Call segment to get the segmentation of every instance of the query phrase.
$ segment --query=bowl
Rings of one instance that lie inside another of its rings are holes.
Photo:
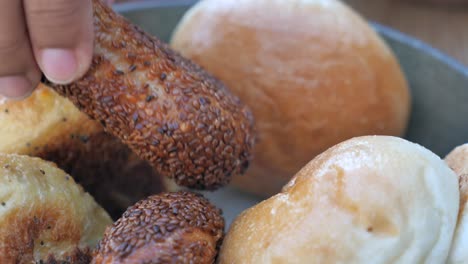
[[[404,138],[421,145],[427,148],[443,158],[455,147],[468,142],[468,68],[437,50],[418,40],[392,29],[379,24],[370,22],[373,27],[383,38],[396,55],[409,82],[413,103],[409,127]],[[146,31],[168,43],[172,33],[179,21],[185,13],[196,1],[192,0],[154,0],[148,1],[134,2],[114,5],[114,9]],[[206,197],[223,210],[227,227],[231,224],[233,220],[239,213],[261,201],[258,197],[240,192],[228,186],[216,192],[202,192]]]

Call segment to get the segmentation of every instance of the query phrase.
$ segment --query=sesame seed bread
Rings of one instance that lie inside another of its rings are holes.
[[[255,137],[253,120],[249,109],[221,83],[197,65],[181,56],[160,40],[133,24],[98,0],[93,0],[95,37],[94,57],[90,70],[80,79],[69,85],[54,84],[47,80],[44,81],[60,94],[68,98],[85,113],[105,126],[106,131],[118,138],[143,159],[148,161],[161,176],[174,179],[177,184],[186,187],[204,190],[215,190],[228,184],[233,176],[244,173],[250,161]]]
[[[204,197],[196,193],[182,191],[174,193],[163,193],[149,197],[130,207],[114,225],[108,228],[103,239],[99,244],[92,263],[97,264],[126,263],[186,263],[211,264],[215,262],[224,233],[224,220],[219,209],[214,206]]]
[[[459,195],[457,176],[440,158],[425,148],[397,137],[376,136],[354,138],[339,144],[319,155],[296,174],[280,193],[245,211],[234,221],[224,240],[220,255],[220,264],[255,263],[347,263],[400,264],[414,263],[443,264],[448,256],[457,219]]]

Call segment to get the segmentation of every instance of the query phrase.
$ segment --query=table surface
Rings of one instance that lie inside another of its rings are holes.
[[[468,66],[468,1],[463,5],[437,4],[427,4],[428,0],[343,0],[361,14],[367,19],[389,26],[424,41],[434,47],[451,56],[462,63]],[[143,1],[145,0],[114,0],[116,2]],[[450,2],[450,0],[439,0],[439,2]]]
[[[351,6],[366,18],[371,20],[394,28],[422,40],[449,55],[468,66],[468,4],[458,6],[443,4],[434,4],[420,3],[415,1],[401,0],[344,0]]]

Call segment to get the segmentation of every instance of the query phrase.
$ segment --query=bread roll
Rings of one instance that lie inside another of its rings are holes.
[[[459,194],[457,177],[453,171],[437,156],[423,147],[395,137],[376,136],[355,138],[337,145],[318,156],[297,173],[293,179],[284,187],[282,192],[243,212],[233,223],[223,243],[220,255],[220,263],[343,263],[402,264],[415,263],[438,264],[445,263],[450,247],[457,219]]]
[[[67,263],[74,264],[89,263],[92,251],[103,236],[106,227],[112,224],[111,218],[94,200],[88,193],[84,192],[81,186],[77,185],[71,177],[51,163],[35,158],[10,154],[0,154],[0,263]]]
[[[189,192],[177,192],[175,193],[164,193],[148,197],[129,208],[113,226],[108,228],[94,255],[93,264],[132,263],[181,263],[214,264],[224,233],[224,221],[221,211],[201,195]]]
[[[178,185],[199,190],[216,190],[228,184],[234,175],[243,174],[250,163],[255,136],[252,115],[249,109],[220,82],[193,62],[182,57],[157,38],[149,34],[105,5],[99,0],[93,0],[95,41],[93,59],[90,69],[82,78],[68,85],[55,84],[49,80],[44,80],[60,94],[68,98],[85,113],[105,126],[106,131],[118,138],[143,159],[148,161],[160,175],[175,180]]]
[[[468,205],[467,207],[468,199],[468,144],[465,144],[454,149],[445,159],[447,163],[455,172],[458,176],[460,193],[460,205],[458,221],[453,243],[448,264],[460,264],[468,263]]]
[[[394,55],[382,40],[359,15],[339,1],[331,0],[201,0],[184,17],[175,31],[171,43],[173,48],[202,66],[222,81],[252,109],[258,131],[258,142],[254,151],[254,159],[246,175],[234,178],[233,183],[244,190],[267,196],[277,193],[290,177],[315,156],[333,145],[355,136],[368,135],[402,135],[406,129],[410,107],[410,96],[406,80]]]
[[[62,169],[71,175],[115,218],[119,217],[127,207],[149,195],[156,194],[164,189],[160,178],[147,163],[138,158],[123,144],[113,137],[105,133],[101,125],[80,112],[73,104],[46,86],[40,85],[27,100],[13,101],[0,100],[0,152],[22,154],[39,157],[46,160],[54,162]]]

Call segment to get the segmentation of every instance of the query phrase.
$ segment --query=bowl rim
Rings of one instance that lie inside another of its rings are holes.
[[[395,29],[373,21],[368,21],[378,33],[388,36],[397,41],[407,45],[415,49],[426,51],[431,56],[459,72],[468,79],[468,67],[456,59],[429,44],[417,38],[404,33]],[[146,0],[144,1],[122,3],[114,4],[113,9],[117,12],[127,12],[164,7],[172,7],[192,5],[199,1],[197,0]]]

